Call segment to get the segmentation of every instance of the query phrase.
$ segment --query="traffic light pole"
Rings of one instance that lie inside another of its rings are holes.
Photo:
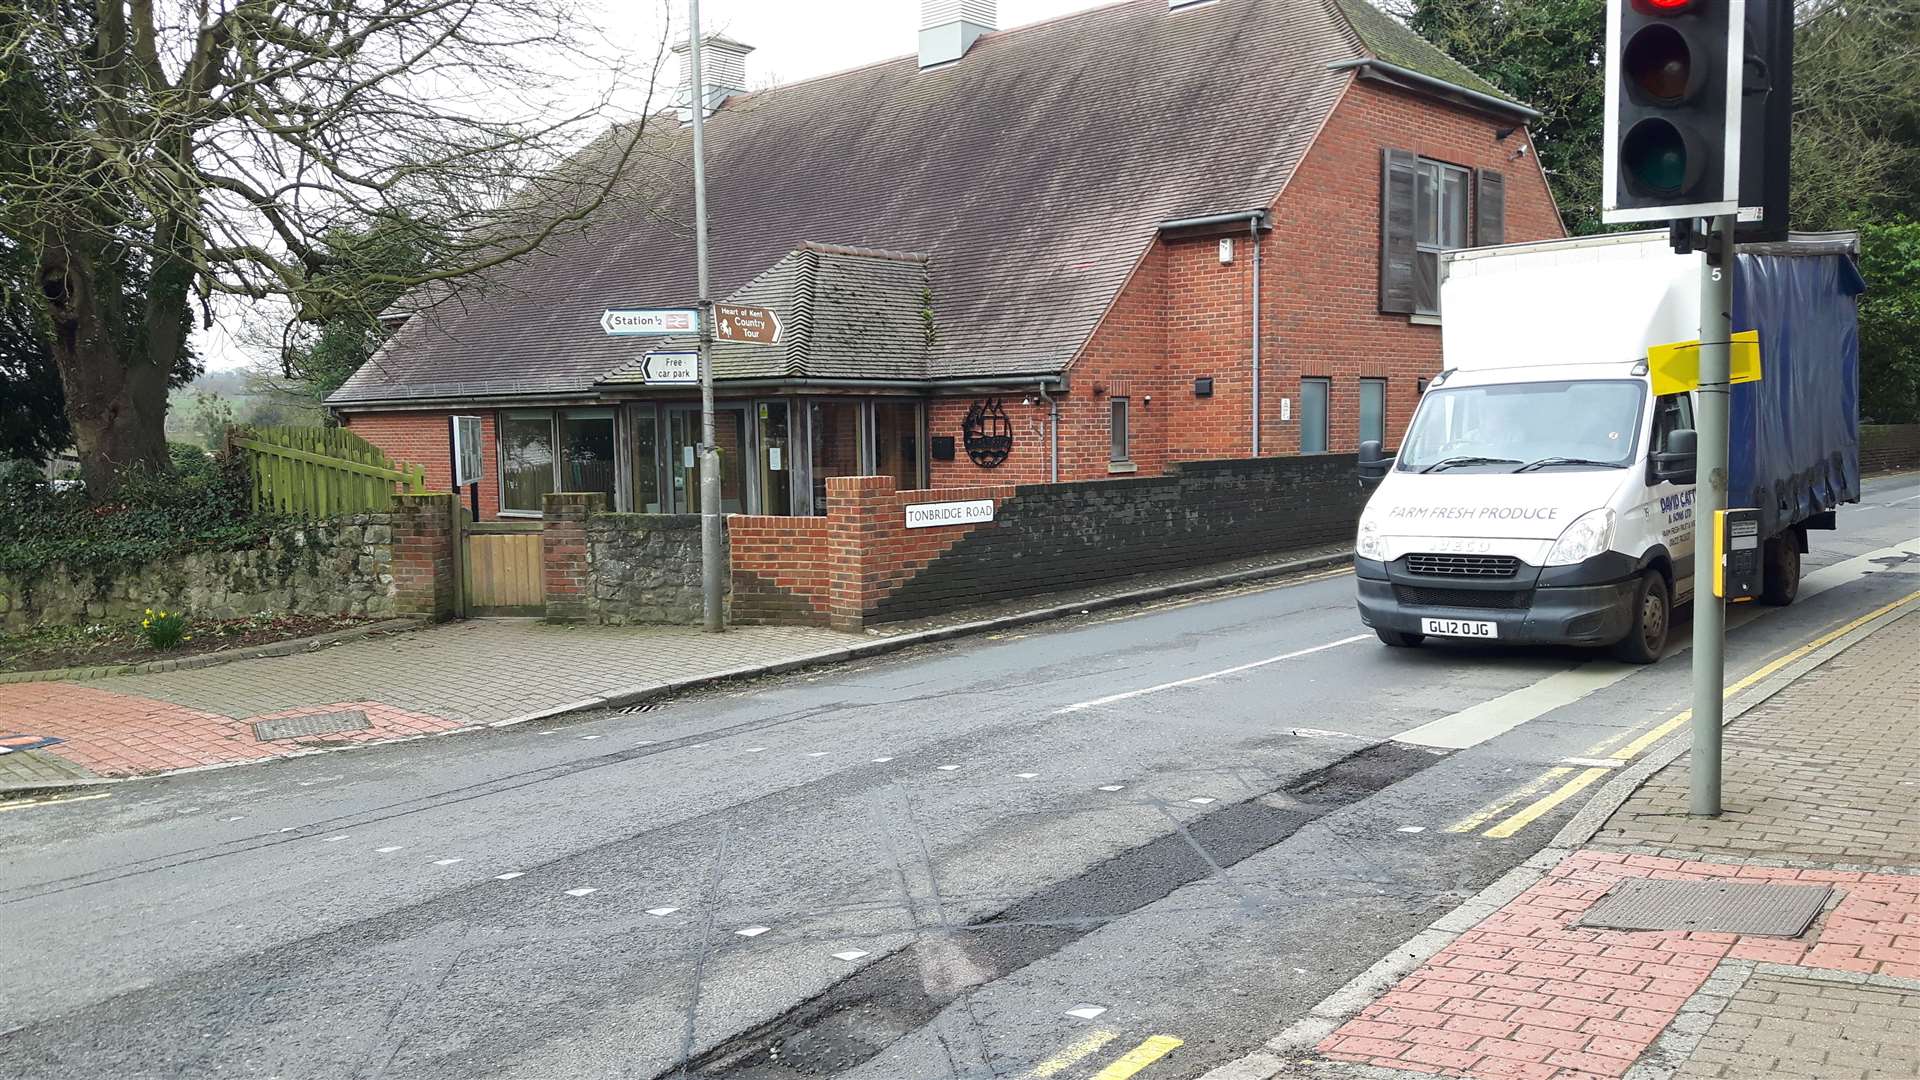
[[[713,378],[710,360],[713,332],[709,277],[706,183],[704,157],[706,100],[702,64],[703,43],[699,0],[690,0],[690,78],[693,172],[695,195],[695,238],[699,325],[698,365],[702,408],[699,483],[700,494],[703,625],[707,632],[719,633],[724,629],[723,593],[722,530],[719,467]]]
[[[1696,417],[1697,459],[1693,641],[1693,704],[1691,722],[1690,815],[1716,818],[1721,814],[1722,730],[1724,671],[1725,599],[1714,594],[1712,559],[1717,556],[1719,512],[1727,507],[1730,427],[1730,346],[1732,330],[1735,216],[1724,215],[1711,219],[1701,286],[1698,408]]]

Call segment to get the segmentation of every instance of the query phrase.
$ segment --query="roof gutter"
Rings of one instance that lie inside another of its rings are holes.
[[[1265,207],[1251,210],[1164,221],[1157,227],[1162,231],[1174,231],[1186,229],[1235,224],[1251,219],[1257,229],[1268,230],[1272,228],[1268,211]]]
[[[1545,114],[1535,109],[1372,57],[1360,57],[1329,64],[1329,70],[1359,69],[1362,75],[1372,75],[1386,81],[1407,84],[1448,97],[1457,98],[1484,110],[1523,117],[1531,122],[1541,119]]]
[[[1015,376],[970,378],[961,377],[939,380],[828,378],[796,377],[745,379],[717,379],[717,388],[761,389],[774,388],[815,389],[856,389],[932,391],[974,388],[1013,389],[1031,388],[1036,380],[1060,390],[1067,385],[1063,375],[1027,375]],[[651,389],[644,384],[603,383],[596,386],[603,391],[621,390],[628,391]]]

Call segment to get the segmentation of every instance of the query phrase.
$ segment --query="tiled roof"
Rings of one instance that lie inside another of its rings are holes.
[[[1334,0],[1342,13],[1346,16],[1365,49],[1374,57],[1387,63],[1507,101],[1513,99],[1394,18],[1383,13],[1367,0]]]
[[[819,375],[897,378],[911,370],[936,379],[1059,373],[1084,344],[1165,220],[1269,206],[1352,75],[1328,64],[1372,55],[1381,42],[1398,42],[1402,64],[1413,34],[1374,26],[1340,6],[1364,0],[1225,0],[1170,12],[1166,0],[1135,0],[981,38],[959,62],[922,71],[913,55],[732,99],[707,124],[713,294],[748,299],[756,287],[800,296],[794,276],[814,272],[818,323],[808,330],[809,355],[781,358]],[[412,321],[331,399],[335,405],[413,398],[583,392],[633,359],[634,339],[609,339],[597,325],[602,308],[690,306],[694,297],[688,129],[664,125],[650,137],[626,203]],[[899,270],[807,249],[808,243],[927,253],[924,272],[937,332],[929,347],[917,304],[908,321],[896,303],[861,303],[861,292],[905,289]],[[760,348],[752,356],[724,357],[717,373],[762,374],[774,360]]]

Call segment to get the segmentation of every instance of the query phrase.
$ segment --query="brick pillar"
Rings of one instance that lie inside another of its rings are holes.
[[[587,622],[592,616],[591,555],[587,538],[588,516],[605,512],[605,494],[596,493],[555,493],[544,496],[542,539],[543,574],[547,622]]]
[[[895,480],[885,476],[832,477],[827,480],[831,585],[830,626],[858,633],[882,593],[879,545],[889,526],[888,516],[894,509]]]
[[[438,620],[453,616],[459,584],[455,579],[453,512],[456,498],[452,493],[396,494],[391,513],[393,572],[396,587],[395,608],[399,614],[423,616]]]

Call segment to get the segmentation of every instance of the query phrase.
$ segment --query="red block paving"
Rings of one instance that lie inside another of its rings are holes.
[[[46,749],[102,776],[126,776],[295,755],[319,746],[382,741],[444,731],[463,726],[460,722],[405,711],[377,702],[346,702],[305,706],[241,720],[149,698],[113,692],[86,685],[56,682],[0,685],[0,729],[60,738],[62,742]],[[373,726],[367,730],[262,743],[253,736],[252,721],[361,709]]]
[[[1581,852],[1568,857],[1537,884],[1454,942],[1320,1043],[1317,1050],[1328,1059],[1492,1080],[1596,1080],[1624,1076],[1724,957],[1907,977],[1920,973],[1920,876],[1746,867],[1606,852]],[[1763,878],[1829,884],[1844,896],[1803,940],[1698,932],[1624,932],[1574,928],[1573,922],[1622,878],[1698,879]]]

